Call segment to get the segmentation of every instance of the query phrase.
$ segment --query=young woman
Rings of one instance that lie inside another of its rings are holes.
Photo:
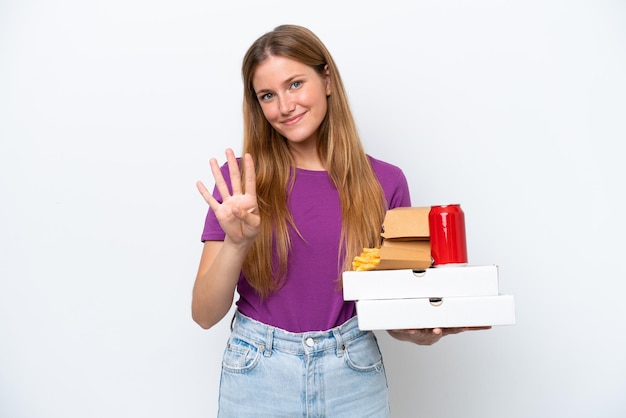
[[[389,413],[388,388],[382,359],[374,333],[358,330],[354,302],[343,302],[340,273],[351,268],[351,260],[365,248],[378,246],[385,210],[411,204],[406,178],[399,168],[366,155],[361,144],[338,69],[323,43],[307,28],[285,24],[265,34],[253,43],[243,59],[244,98],[243,103],[244,127],[243,156],[238,159],[231,149],[226,150],[226,164],[220,166],[214,158],[209,161],[216,185],[212,194],[200,181],[197,188],[210,206],[202,236],[204,247],[193,292],[192,316],[199,325],[208,329],[221,320],[231,308],[236,291],[239,296],[232,324],[232,333],[224,353],[219,400],[219,417],[387,417]],[[430,345],[455,329],[389,331],[395,338]]]

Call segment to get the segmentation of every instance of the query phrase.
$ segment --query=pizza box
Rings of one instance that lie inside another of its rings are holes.
[[[409,269],[389,270],[347,271],[342,274],[344,300],[355,300],[402,299],[411,298],[487,296],[495,296],[499,294],[498,265],[469,265],[465,266],[443,267],[428,268],[421,270]]]
[[[374,300],[360,300],[356,302],[356,306],[359,329],[364,330],[384,330],[434,328],[465,327],[508,325],[515,325],[515,314],[514,299],[512,295],[501,294],[496,296],[398,299]]]

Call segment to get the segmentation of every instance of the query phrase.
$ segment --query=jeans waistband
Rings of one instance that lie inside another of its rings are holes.
[[[355,339],[370,332],[358,329],[358,322],[355,316],[341,325],[325,331],[314,331],[299,333],[294,333],[264,324],[235,311],[231,326],[233,336],[238,336],[255,341],[258,345],[262,345],[265,356],[270,356],[273,349],[295,354],[303,354],[328,350],[336,350],[337,355],[342,355],[346,344]]]

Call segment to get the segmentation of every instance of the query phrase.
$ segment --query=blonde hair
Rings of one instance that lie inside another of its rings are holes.
[[[314,68],[321,76],[328,70],[331,86],[327,113],[319,128],[317,148],[323,164],[338,191],[342,209],[342,226],[338,267],[349,271],[354,256],[361,252],[363,247],[379,246],[382,222],[387,205],[383,191],[361,143],[339,72],[331,55],[317,36],[306,28],[293,25],[282,25],[265,34],[255,41],[244,56],[242,70],[244,86],[243,109],[244,131],[243,151],[253,156],[257,176],[256,189],[262,229],[248,254],[243,266],[243,273],[250,284],[261,296],[267,296],[280,287],[286,276],[290,242],[288,228],[289,224],[297,231],[287,205],[287,196],[295,176],[294,164],[285,138],[276,131],[265,118],[252,84],[253,76],[258,65],[270,56],[280,56],[292,59]]]

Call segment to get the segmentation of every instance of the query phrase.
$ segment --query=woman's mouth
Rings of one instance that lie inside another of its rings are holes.
[[[306,113],[302,113],[302,114],[297,115],[281,121],[281,124],[286,125],[292,125],[298,122],[302,119],[305,114]]]

